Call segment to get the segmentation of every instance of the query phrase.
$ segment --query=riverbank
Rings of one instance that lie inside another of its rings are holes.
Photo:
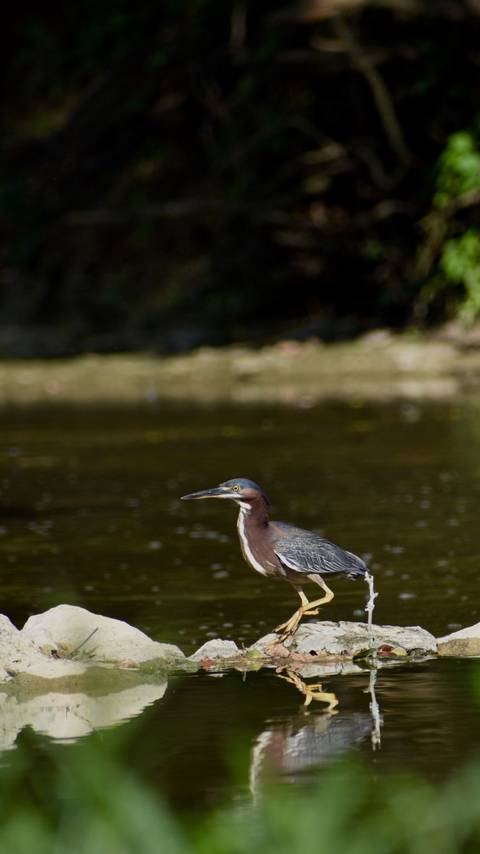
[[[130,355],[86,355],[62,360],[20,360],[0,362],[0,405],[25,405],[55,402],[70,404],[83,403],[137,403],[168,400],[210,403],[229,401],[237,403],[289,403],[308,405],[323,399],[387,400],[392,399],[444,399],[477,392],[480,387],[480,347],[457,335],[423,337],[393,334],[380,330],[348,343],[325,344],[312,340],[304,343],[284,341],[258,349],[236,345],[218,349],[207,347],[182,355],[162,357],[146,353]]]

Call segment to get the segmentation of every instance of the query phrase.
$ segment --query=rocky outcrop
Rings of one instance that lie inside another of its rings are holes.
[[[374,626],[370,632],[366,623],[342,622],[304,622],[293,637],[282,643],[275,633],[267,635],[247,649],[241,649],[232,641],[217,639],[206,642],[188,660],[178,647],[154,641],[137,629],[119,620],[108,618],[75,606],[61,605],[30,618],[20,631],[6,616],[0,615],[0,750],[12,746],[23,728],[28,727],[57,739],[78,738],[96,729],[112,726],[137,715],[148,705],[164,696],[168,673],[177,670],[225,670],[232,667],[243,671],[270,667],[305,695],[307,705],[314,699],[327,703],[330,710],[338,703],[335,695],[321,690],[321,686],[303,681],[338,674],[362,673],[368,665],[373,678],[377,667],[393,666],[395,662],[420,660],[437,655],[480,656],[480,623],[439,639],[420,627]]]
[[[331,674],[360,672],[361,668],[355,662],[374,656],[377,666],[404,659],[415,660],[422,659],[436,654],[437,642],[433,635],[419,627],[373,626],[371,637],[367,624],[344,621],[330,622],[307,622],[301,625],[293,637],[282,642],[276,633],[268,634],[247,649],[240,650],[234,642],[215,639],[207,642],[191,656],[192,660],[199,663],[204,669],[224,669],[229,666],[241,669],[257,669],[263,666],[273,666],[292,667],[301,674],[318,676]]]

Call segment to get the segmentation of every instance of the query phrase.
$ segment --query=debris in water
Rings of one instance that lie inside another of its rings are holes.
[[[381,747],[381,730],[382,720],[379,705],[376,697],[375,688],[377,675],[377,671],[375,669],[370,671],[368,692],[370,693],[370,701],[369,706],[372,717],[371,744],[374,751]]]

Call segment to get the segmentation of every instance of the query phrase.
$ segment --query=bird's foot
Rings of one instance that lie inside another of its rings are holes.
[[[279,634],[284,632],[285,631],[290,631],[290,628],[291,620],[290,620],[283,623],[281,624],[276,627],[275,627],[274,631]]]
[[[281,631],[275,630],[278,636],[278,641],[281,645],[286,641],[292,638],[296,631],[296,627],[294,628],[286,628]]]
[[[282,640],[293,635],[296,631],[301,621],[304,616],[316,616],[320,613],[318,609],[305,609],[301,606],[292,616],[290,619],[275,628],[275,632],[279,633]]]
[[[304,611],[300,608],[294,613],[290,619],[275,628],[275,632],[279,634],[282,640],[294,634],[302,618]]]

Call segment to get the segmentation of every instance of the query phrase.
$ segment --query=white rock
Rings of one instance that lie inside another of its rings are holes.
[[[47,678],[55,678],[84,673],[85,665],[79,662],[49,659],[36,648],[31,639],[27,637],[14,626],[6,616],[0,614],[0,681],[4,681],[20,673]]]
[[[452,656],[465,657],[480,656],[480,622],[471,626],[463,628],[446,636],[437,639],[438,649],[439,656]]]
[[[151,661],[159,662],[169,666],[186,658],[178,647],[153,641],[141,631],[122,621],[93,613],[83,608],[69,605],[59,605],[41,614],[30,617],[20,633],[23,639],[30,641],[36,650],[45,655],[56,654],[63,658],[75,657],[81,662],[114,664],[118,666],[132,666]]]
[[[225,659],[230,659],[240,654],[240,651],[235,642],[227,640],[213,639],[203,644],[194,654],[190,656],[190,659],[196,662],[205,659],[214,659],[218,658]]]

